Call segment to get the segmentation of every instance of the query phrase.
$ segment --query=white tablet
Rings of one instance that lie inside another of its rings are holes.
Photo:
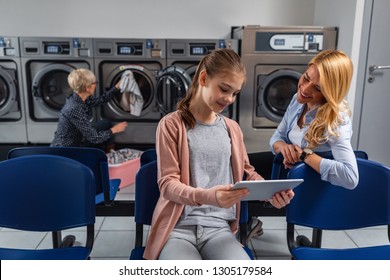
[[[283,179],[281,180],[268,180],[246,181],[242,181],[238,182],[233,186],[233,190],[237,189],[248,188],[250,192],[246,197],[242,198],[243,201],[247,201],[264,200],[270,199],[276,193],[284,190],[293,189],[304,181],[303,179]]]

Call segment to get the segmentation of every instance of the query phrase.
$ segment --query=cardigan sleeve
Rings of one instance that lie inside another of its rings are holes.
[[[166,199],[179,204],[192,205],[200,205],[205,204],[219,206],[216,197],[216,191],[219,189],[215,187],[210,189],[196,188],[189,185],[189,158],[186,129],[185,126],[176,113],[168,115],[161,120],[157,128],[156,135],[156,148],[158,155],[158,182],[161,195]]]

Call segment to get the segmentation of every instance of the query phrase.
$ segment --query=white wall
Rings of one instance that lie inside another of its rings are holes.
[[[108,1],[94,0],[0,0],[0,35],[17,36],[53,36],[86,37],[165,38],[223,38],[229,35],[231,26],[252,24],[269,25],[313,25],[315,0],[190,0],[114,0]]]
[[[342,50],[351,57],[354,65],[354,74],[347,99],[351,109],[354,113],[355,98],[356,94],[357,72],[357,67],[359,64],[362,24],[363,20],[364,4],[365,0],[316,0],[315,8],[314,23],[316,25],[334,25],[339,27],[338,44],[338,49]]]

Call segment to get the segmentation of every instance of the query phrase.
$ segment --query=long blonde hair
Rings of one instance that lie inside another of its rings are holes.
[[[177,109],[180,113],[185,123],[189,128],[194,128],[196,121],[189,109],[190,104],[192,100],[195,96],[198,90],[199,86],[199,77],[202,70],[205,69],[208,76],[212,78],[214,76],[226,73],[241,73],[245,78],[246,74],[245,68],[239,55],[234,51],[230,49],[218,49],[214,51],[203,57],[197,67],[196,71],[194,75],[189,89],[185,97],[179,101],[177,105]]]
[[[339,50],[323,50],[309,62],[309,65],[316,65],[319,72],[321,91],[326,101],[326,102],[319,107],[317,111],[316,116],[310,125],[305,138],[308,143],[308,148],[314,148],[319,145],[324,143],[328,140],[329,136],[338,136],[337,128],[340,124],[344,124],[346,115],[351,116],[351,112],[345,98],[349,89],[353,73],[353,65],[351,60],[346,54]]]

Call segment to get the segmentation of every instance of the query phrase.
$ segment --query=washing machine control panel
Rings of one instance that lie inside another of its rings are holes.
[[[299,51],[318,52],[322,50],[323,48],[324,35],[321,33],[275,33],[260,32],[256,33],[255,50],[258,51]]]

